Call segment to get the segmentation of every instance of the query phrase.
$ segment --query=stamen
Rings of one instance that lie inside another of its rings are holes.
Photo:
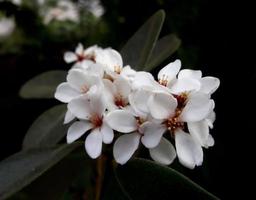
[[[121,67],[119,66],[114,66],[114,72],[118,74],[122,73],[121,72]]]
[[[167,87],[168,83],[169,83],[168,78],[168,76],[164,74],[162,77],[162,78],[159,79],[159,84],[163,85],[163,86]]]

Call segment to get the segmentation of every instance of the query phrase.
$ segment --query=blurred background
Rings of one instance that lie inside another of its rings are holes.
[[[61,0],[57,1],[51,0],[12,0],[6,1],[0,0],[0,104],[1,121],[0,160],[20,150],[23,137],[29,127],[36,117],[51,106],[58,104],[57,100],[24,100],[19,97],[19,89],[25,82],[36,75],[49,70],[58,69],[67,70],[71,67],[63,61],[63,55],[65,51],[75,49],[76,45],[80,42],[87,46],[95,44],[105,47],[110,46],[118,50],[149,17],[159,9],[165,9],[166,17],[160,37],[173,32],[182,40],[182,44],[177,52],[157,69],[153,72],[155,73],[167,63],[177,58],[181,59],[183,67],[202,70],[204,75],[217,76],[221,81],[221,86],[213,97],[216,102],[217,119],[212,134],[215,139],[215,146],[205,151],[204,165],[193,170],[188,170],[176,163],[172,166],[222,199],[230,197],[228,186],[232,184],[239,188],[240,183],[237,177],[243,176],[241,172],[246,160],[240,148],[240,139],[246,138],[243,135],[252,133],[253,118],[247,116],[248,110],[255,111],[253,103],[253,86],[255,82],[255,64],[249,64],[253,59],[252,51],[248,51],[244,44],[252,45],[252,32],[248,30],[253,21],[253,10],[242,16],[243,7],[240,3],[204,0],[156,0],[125,1],[117,0]],[[231,192],[236,193],[236,189]]]

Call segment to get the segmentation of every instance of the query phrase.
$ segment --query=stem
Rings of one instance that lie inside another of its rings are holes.
[[[102,187],[104,176],[105,169],[106,157],[102,155],[97,159],[96,163],[97,171],[96,183],[95,190],[95,200],[100,200],[101,195]]]

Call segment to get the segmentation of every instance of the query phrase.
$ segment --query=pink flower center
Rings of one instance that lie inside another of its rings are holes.
[[[90,60],[94,62],[95,63],[96,62],[95,58],[95,54],[91,53],[93,54],[86,54],[88,55],[81,54],[77,54],[77,59],[80,63],[81,62],[84,60]]]
[[[125,100],[122,96],[121,94],[117,94],[119,95],[115,95],[114,100],[115,105],[120,108],[124,107],[128,104],[126,100],[125,102]]]
[[[93,114],[90,119],[91,122],[94,126],[94,128],[99,127],[101,127],[103,122],[103,117],[98,115],[99,114]]]

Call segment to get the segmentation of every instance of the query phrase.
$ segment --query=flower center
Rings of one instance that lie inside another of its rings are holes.
[[[167,128],[171,133],[173,136],[174,134],[176,129],[180,128],[183,129],[185,128],[185,123],[180,121],[179,122],[179,117],[181,113],[187,102],[188,96],[189,95],[185,92],[178,95],[174,95],[175,99],[176,98],[178,105],[175,111],[175,112],[174,116],[171,117],[164,122]]]
[[[88,92],[89,88],[88,89],[87,85],[83,85],[80,89],[81,93],[85,94],[86,93]]]
[[[103,117],[98,115],[99,114],[93,114],[90,119],[91,123],[93,124],[95,128],[97,127],[101,127],[101,126],[103,122]]]
[[[188,93],[184,92],[179,95],[174,95],[176,94],[172,95],[176,98],[178,104],[177,108],[181,110],[184,108],[187,102],[188,97]]]
[[[95,63],[96,62],[95,58],[95,54],[93,53],[91,54],[86,54],[88,55],[81,54],[77,54],[77,60],[80,62],[84,60],[90,60],[94,62]]]
[[[162,78],[160,78],[158,82],[159,82],[159,84],[164,86],[167,87],[169,81],[168,80],[168,76],[167,75],[163,75]]]
[[[121,67],[119,66],[114,66],[114,72],[118,74],[122,73],[121,72]]]
[[[179,119],[179,115],[181,114],[181,110],[177,109],[175,114],[174,116],[170,118],[165,121],[165,125],[166,125],[168,130],[173,134],[175,133],[175,130],[179,128],[184,129],[184,122],[180,122]]]
[[[127,103],[124,98],[123,98],[121,94],[117,94],[116,96],[115,94],[114,101],[115,105],[120,108],[124,107],[128,104]]]

